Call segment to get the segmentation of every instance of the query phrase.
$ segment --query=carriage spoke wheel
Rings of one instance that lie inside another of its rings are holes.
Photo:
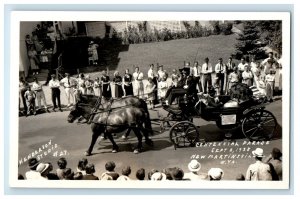
[[[199,133],[197,128],[193,123],[186,121],[181,121],[183,122],[178,122],[171,127],[169,137],[170,135],[170,139],[174,146],[175,150],[179,147],[194,146],[197,141],[199,137]]]
[[[273,136],[274,135],[277,124],[277,123],[276,119],[272,113],[266,110],[257,110],[259,111],[254,111],[247,114],[242,123],[242,131],[246,138],[247,138],[251,141],[257,141],[270,140]]]

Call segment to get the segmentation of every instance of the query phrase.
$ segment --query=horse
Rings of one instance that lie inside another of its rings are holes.
[[[154,144],[148,135],[148,131],[153,129],[151,128],[144,130],[150,122],[150,128],[151,126],[151,121],[147,121],[149,117],[145,110],[142,108],[135,107],[130,105],[120,107],[116,108],[111,108],[108,110],[101,110],[95,113],[91,123],[91,128],[93,133],[92,138],[90,145],[88,149],[85,153],[86,156],[91,156],[93,148],[99,136],[104,132],[108,138],[111,142],[113,146],[112,152],[114,153],[118,152],[119,148],[115,142],[113,138],[112,134],[122,132],[127,129],[133,130],[138,139],[138,144],[135,148],[134,153],[138,153],[142,151],[142,135],[140,132],[141,129],[145,138],[145,143],[151,146]],[[75,106],[71,110],[68,116],[68,122],[71,123],[77,118],[81,116],[87,119],[90,118],[93,108],[88,104],[80,102],[77,102]],[[145,127],[144,129],[143,124]]]
[[[153,135],[153,132],[151,124],[150,114],[148,110],[147,104],[144,100],[134,96],[128,96],[123,98],[115,99],[107,99],[103,97],[100,97],[100,103],[98,108],[96,109],[101,110],[113,109],[130,105],[138,108],[142,108],[145,112],[147,116],[147,118],[145,126],[146,130],[148,130],[151,135]],[[78,93],[76,95],[77,102],[88,104],[88,106],[96,108],[95,107],[99,98],[98,96],[90,95],[85,95]],[[129,128],[126,134],[126,137],[130,134],[130,129]]]

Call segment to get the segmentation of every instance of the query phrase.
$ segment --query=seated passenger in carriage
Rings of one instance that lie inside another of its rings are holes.
[[[201,102],[208,107],[219,107],[223,106],[223,105],[222,101],[221,103],[218,96],[216,96],[216,92],[214,88],[215,87],[210,87],[208,91],[208,94],[206,94],[202,93],[202,92],[198,94],[199,98],[199,102]]]
[[[182,73],[179,79],[178,80],[177,84],[173,84],[169,89],[166,94],[165,101],[164,100],[166,106],[172,105],[175,99],[181,96],[185,96],[186,95],[189,101],[191,101],[195,100],[197,94],[196,83],[192,77],[193,76],[188,76],[187,71],[183,69],[180,69],[181,73]]]

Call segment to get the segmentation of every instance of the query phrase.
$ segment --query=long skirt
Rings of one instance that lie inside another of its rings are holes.
[[[132,84],[128,84],[130,85],[124,85],[125,93],[126,96],[133,95],[133,88]]]
[[[112,97],[110,85],[108,84],[103,84],[103,89],[102,93],[103,97],[107,98],[111,98]]]
[[[115,85],[115,98],[119,98],[123,97],[123,90],[121,85]]]

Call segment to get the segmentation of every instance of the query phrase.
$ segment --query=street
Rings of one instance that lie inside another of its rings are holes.
[[[135,180],[135,173],[138,169],[143,168],[148,172],[152,169],[156,169],[161,170],[165,168],[175,167],[179,167],[188,172],[187,166],[191,159],[197,159],[201,164],[201,168],[200,172],[205,176],[209,169],[213,167],[218,167],[223,169],[224,173],[224,180],[234,180],[239,173],[245,174],[249,164],[253,163],[254,159],[251,152],[257,147],[263,148],[266,156],[269,155],[273,147],[282,148],[281,130],[282,126],[282,104],[281,100],[277,100],[267,106],[267,110],[271,111],[275,116],[279,125],[278,130],[274,139],[268,142],[250,142],[244,138],[240,131],[234,132],[231,140],[224,139],[224,132],[217,127],[214,122],[208,122],[201,119],[194,119],[194,124],[199,127],[200,136],[206,140],[206,144],[198,143],[196,147],[178,148],[176,151],[170,141],[168,131],[161,133],[156,133],[152,138],[154,144],[153,148],[144,144],[144,152],[137,154],[133,154],[133,148],[137,143],[137,139],[132,132],[127,141],[121,139],[122,134],[116,135],[115,139],[120,148],[119,153],[111,153],[112,146],[108,140],[98,141],[94,148],[92,156],[87,157],[89,163],[94,163],[96,171],[95,175],[100,176],[105,170],[104,164],[108,161],[114,161],[116,164],[116,171],[121,173],[122,167],[127,166],[131,166],[132,172],[130,177]],[[67,118],[69,111],[66,107],[63,112],[55,112],[39,114],[35,116],[19,117],[19,158],[18,156],[19,173],[24,175],[28,169],[27,164],[27,159],[31,157],[36,157],[42,162],[51,162],[54,168],[53,173],[57,168],[57,160],[61,157],[65,157],[68,163],[67,166],[76,172],[77,163],[82,158],[90,143],[92,134],[90,125],[86,124],[68,123]],[[151,118],[156,118],[160,115],[165,115],[167,112],[160,108],[156,111],[150,110]],[[154,130],[159,130],[159,126],[153,124]]]

